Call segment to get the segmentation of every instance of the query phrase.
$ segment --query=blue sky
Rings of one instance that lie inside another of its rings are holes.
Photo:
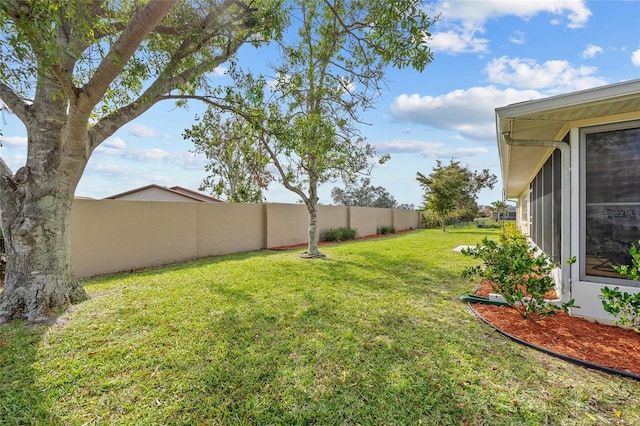
[[[441,18],[431,29],[432,37],[429,42],[436,57],[421,74],[412,70],[389,70],[387,91],[378,99],[376,108],[364,114],[364,120],[371,124],[362,126],[362,133],[379,153],[391,153],[391,160],[383,166],[376,166],[372,172],[372,183],[387,189],[399,203],[421,205],[422,193],[415,179],[416,173],[430,174],[437,160],[447,162],[452,158],[474,170],[488,169],[500,177],[499,161],[496,143],[494,109],[509,104],[640,78],[640,1],[502,0],[433,1],[424,5],[432,14],[441,14]],[[185,110],[167,102],[158,104],[145,114],[122,128],[95,151],[76,190],[76,196],[101,198],[151,183],[169,186],[177,185],[196,190],[204,177],[206,160],[191,153],[193,146],[182,138],[183,131],[192,125],[194,116],[204,108],[194,103]],[[0,119],[2,131],[0,154],[14,171],[24,164],[26,153],[26,131],[16,118],[4,112]],[[241,66],[261,68],[269,57],[269,50],[258,51],[246,45],[239,56]],[[267,202],[298,202],[297,197],[274,182],[267,193]],[[494,190],[480,193],[479,202],[485,205],[502,198],[500,181]],[[330,191],[342,182],[327,183],[320,189],[321,204],[331,204]],[[226,77],[219,76],[222,85]]]

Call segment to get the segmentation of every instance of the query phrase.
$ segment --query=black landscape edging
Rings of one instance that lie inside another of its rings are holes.
[[[473,307],[471,303],[468,303],[469,309],[480,319],[501,334],[507,337],[515,342],[534,349],[563,360],[580,366],[615,375],[631,378],[640,381],[640,375],[608,367],[593,363],[550,350],[519,338],[510,334],[495,326],[479,314]]]

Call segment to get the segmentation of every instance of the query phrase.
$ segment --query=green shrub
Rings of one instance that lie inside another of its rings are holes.
[[[517,227],[515,222],[513,221],[508,221],[503,224],[503,233],[506,235],[511,235],[515,233],[516,234],[520,233],[519,229]]]
[[[466,268],[463,273],[464,277],[476,276],[490,281],[495,291],[503,296],[509,305],[516,310],[523,318],[536,321],[557,313],[561,308],[567,311],[569,307],[573,306],[573,299],[560,307],[544,299],[545,293],[554,289],[554,283],[550,273],[556,266],[546,254],[538,252],[518,230],[506,234],[502,234],[498,241],[485,238],[474,248],[463,250],[462,253],[482,260],[485,264]]]
[[[616,323],[625,326],[632,326],[636,332],[640,332],[640,293],[632,294],[625,292],[621,292],[617,286],[613,290],[609,287],[602,287],[600,296],[604,310],[617,318]],[[640,253],[637,246],[633,244],[629,251],[632,260],[630,265],[614,265],[613,267],[618,273],[636,281],[640,281]]]
[[[394,226],[388,225],[377,226],[377,234],[384,235],[389,234],[393,234],[396,232],[396,228]]]
[[[343,241],[348,240],[352,240],[356,238],[357,234],[357,230],[347,227],[337,227],[323,230],[320,233],[320,241],[327,242]]]

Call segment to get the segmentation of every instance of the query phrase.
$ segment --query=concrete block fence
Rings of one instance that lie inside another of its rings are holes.
[[[74,274],[79,278],[156,266],[204,257],[306,243],[307,239],[307,211],[305,206],[300,204],[260,203],[252,204],[149,201],[96,200],[76,199],[73,204],[71,218],[71,241]],[[417,228],[420,223],[420,213],[412,210],[337,206],[324,206],[319,206],[319,230],[340,227],[354,227],[360,236],[375,235],[379,226],[393,226],[398,230]]]

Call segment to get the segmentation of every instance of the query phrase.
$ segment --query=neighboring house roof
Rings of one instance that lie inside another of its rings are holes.
[[[169,189],[191,198],[205,202],[223,202],[223,200],[195,191],[182,187],[178,186],[174,186],[169,188]]]
[[[185,201],[206,202],[211,203],[224,201],[213,197],[178,186],[168,187],[153,184],[152,184],[107,197],[104,199],[132,200],[147,201]]]
[[[515,198],[525,190],[540,166],[554,148],[546,146],[535,146],[533,141],[562,141],[572,127],[581,127],[616,121],[640,119],[640,78],[624,82],[547,98],[514,104],[496,109],[496,128],[504,189],[506,198]],[[516,140],[532,142],[523,146],[510,146],[502,135],[506,135]]]

